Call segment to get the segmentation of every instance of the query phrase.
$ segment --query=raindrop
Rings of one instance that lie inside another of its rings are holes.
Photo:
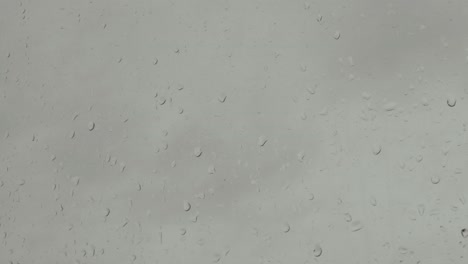
[[[75,186],[78,186],[80,182],[80,178],[76,176],[72,178],[71,181]]]
[[[351,222],[352,221],[352,217],[351,214],[347,213],[345,213],[344,217],[345,215],[345,221],[347,222]]]
[[[176,161],[175,160],[171,162],[171,167],[174,168],[176,167]]]
[[[153,65],[157,65],[159,61],[156,57],[153,62]]]
[[[376,144],[374,144],[372,148],[372,151],[374,155],[378,155],[380,154],[382,149],[380,145]]]
[[[108,208],[107,207],[104,211],[104,217],[108,217],[110,214],[110,209]]]
[[[390,103],[386,103],[383,107],[383,109],[387,111],[391,111],[395,110],[396,106],[396,103],[394,102],[388,102]]]
[[[334,38],[334,39],[338,40],[339,39],[341,35],[340,31],[336,31],[333,36]]]
[[[417,207],[418,212],[420,216],[424,215],[425,211],[425,205],[421,204],[420,203]]]
[[[284,223],[282,227],[282,231],[285,233],[288,233],[290,230],[290,225],[288,223]]]
[[[218,101],[222,103],[224,103],[227,97],[227,95],[223,93],[218,96]]]
[[[463,228],[461,231],[461,234],[463,238],[468,238],[468,229],[467,228]]]
[[[75,136],[75,131],[71,130],[73,131],[70,131],[69,136],[70,139],[73,139]]]
[[[454,107],[456,104],[456,99],[453,95],[449,95],[447,98],[447,105],[450,107]]]
[[[259,137],[257,142],[258,146],[264,146],[266,144],[267,140],[264,136],[261,136]]]
[[[371,197],[370,201],[372,206],[376,206],[377,205],[377,201],[375,197]]]
[[[180,235],[184,236],[187,232],[188,231],[184,228],[180,228],[179,233],[180,231]]]
[[[199,157],[202,155],[202,151],[200,147],[197,147],[194,149],[194,153],[193,151],[194,156]]]
[[[438,184],[440,181],[440,177],[437,175],[433,175],[431,178],[432,185],[433,184]]]
[[[313,253],[315,257],[319,257],[321,256],[323,251],[320,245],[317,244],[314,248],[313,251]]]
[[[160,105],[164,105],[166,101],[167,100],[163,97],[159,97],[158,100],[158,104]]]
[[[321,22],[323,18],[324,17],[320,14],[318,14],[316,18],[317,22]]]
[[[307,90],[311,95],[314,95],[316,92],[316,88],[314,87],[308,87]]]
[[[353,221],[351,224],[351,231],[354,232],[361,231],[359,230],[363,229],[363,224],[359,221]]]
[[[88,130],[91,131],[95,128],[95,123],[91,121],[88,123]]]
[[[56,157],[55,155],[51,155],[51,158],[50,156],[51,161],[53,161],[57,158]]]
[[[178,113],[181,114],[184,112],[184,109],[181,107],[178,108]]]
[[[297,154],[297,159],[301,162],[303,162],[305,157],[305,153],[302,151]]]
[[[208,173],[210,174],[214,174],[216,171],[215,167],[213,166],[215,165],[209,165],[208,168]]]
[[[189,211],[191,209],[191,205],[188,201],[184,201],[183,203],[183,207],[185,211]]]

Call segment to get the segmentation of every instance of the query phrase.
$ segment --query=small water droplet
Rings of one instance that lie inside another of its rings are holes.
[[[188,231],[184,228],[180,228],[179,233],[180,231],[180,235],[184,236],[187,232]]]
[[[174,168],[176,167],[176,161],[175,160],[171,162],[171,167]]]
[[[437,175],[433,175],[431,178],[432,185],[433,184],[438,184],[440,181],[440,177]]]
[[[363,229],[364,226],[363,225],[360,221],[353,221],[351,224],[351,231],[354,232],[361,231],[359,230]]]
[[[261,136],[259,137],[257,142],[258,146],[264,146],[266,144],[267,140],[264,136]]]
[[[380,154],[382,149],[380,145],[378,144],[374,144],[372,148],[372,151],[374,155],[376,155]]]
[[[316,244],[313,250],[313,253],[315,257],[320,257],[322,255],[323,251],[320,245],[317,244],[317,246]]]
[[[224,93],[220,94],[218,97],[218,101],[222,103],[224,103],[227,97],[228,96]]]
[[[189,211],[191,209],[191,205],[188,201],[184,201],[183,204],[183,208],[185,211]]]
[[[297,154],[297,159],[301,162],[303,162],[305,157],[305,153],[302,151]]]
[[[341,35],[340,31],[336,31],[333,36],[334,38],[334,39],[338,40],[339,39]]]
[[[453,107],[455,106],[457,101],[455,97],[453,95],[449,95],[447,98],[447,104],[449,107]]]
[[[321,22],[323,18],[324,17],[320,14],[318,14],[316,18],[317,22]]]
[[[375,197],[371,197],[370,202],[372,206],[376,206],[377,205],[377,201]]]
[[[56,157],[55,155],[51,155],[50,159],[52,160],[50,161],[55,161]]]
[[[166,101],[167,100],[163,97],[159,97],[158,100],[158,104],[160,105],[164,105]]]
[[[284,223],[282,227],[282,231],[285,233],[288,233],[290,230],[290,225],[288,223]]]
[[[72,183],[76,186],[78,186],[80,182],[80,178],[76,176],[72,178],[71,179]]]
[[[69,136],[70,139],[73,139],[75,136],[75,131],[71,130],[73,131],[70,131]]]
[[[352,221],[352,217],[351,214],[347,213],[344,214],[345,220],[347,222],[351,222]]]
[[[103,213],[104,215],[104,217],[108,217],[110,214],[110,209],[108,208],[106,208]]]
[[[424,215],[425,211],[425,205],[423,204],[419,204],[417,207],[418,212],[420,216]]]
[[[391,111],[395,110],[395,109],[397,105],[395,102],[389,102],[385,104],[384,103],[383,109],[386,111]]]
[[[193,153],[195,157],[200,157],[202,155],[202,151],[200,147],[197,147],[195,148]]]
[[[88,130],[90,131],[94,130],[95,126],[95,123],[91,121],[88,123]]]
[[[215,165],[209,165],[208,168],[208,173],[210,174],[214,174],[216,171],[215,167],[213,166]]]
[[[467,228],[463,228],[461,231],[461,234],[463,238],[468,238],[468,229]]]

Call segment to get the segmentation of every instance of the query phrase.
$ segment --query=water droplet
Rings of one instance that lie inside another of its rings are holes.
[[[301,162],[303,162],[305,157],[305,153],[302,151],[297,154],[297,159]]]
[[[185,211],[189,211],[191,209],[191,205],[188,201],[184,201],[183,204],[183,208]]]
[[[215,165],[209,165],[208,168],[208,173],[210,174],[214,174],[216,171],[215,167],[213,166]]]
[[[376,206],[377,205],[377,201],[375,197],[371,197],[370,202],[372,206]]]
[[[179,233],[180,231],[180,235],[184,236],[187,232],[188,231],[184,228],[180,228]]]
[[[189,220],[190,218],[190,222],[191,220],[194,224],[195,223],[198,221],[198,214],[192,214],[194,215],[190,216]]]
[[[222,103],[224,103],[227,97],[228,96],[224,93],[220,94],[218,97],[218,101]]]
[[[266,144],[267,140],[264,136],[261,136],[259,137],[257,142],[258,146],[264,146]]]
[[[386,103],[383,107],[383,109],[387,111],[391,111],[395,110],[397,104],[394,102],[390,102]]]
[[[176,167],[176,161],[175,160],[171,162],[171,167],[174,168]]]
[[[178,113],[181,114],[184,112],[184,109],[181,107],[178,108]]]
[[[418,162],[421,162],[423,160],[423,156],[422,155],[418,155],[416,158],[417,163]]]
[[[344,214],[345,220],[347,222],[351,222],[352,221],[352,217],[351,214],[347,213]]]
[[[95,123],[91,121],[88,123],[88,130],[90,131],[94,130],[95,126]]]
[[[71,182],[76,186],[78,186],[80,182],[80,178],[76,176],[72,178],[71,177]]]
[[[111,209],[107,208],[105,209],[103,215],[104,213],[104,217],[108,217],[110,214],[110,210]]]
[[[55,155],[51,155],[51,158],[50,156],[51,161],[53,161],[57,158],[56,157]]]
[[[300,116],[300,117],[302,120],[306,120],[307,118],[307,114],[304,112],[302,112]]]
[[[73,131],[70,131],[69,136],[70,139],[73,139],[75,136],[75,131],[71,130]]]
[[[351,231],[354,232],[361,231],[359,230],[363,229],[364,226],[363,225],[360,221],[353,221],[351,224]]]
[[[316,92],[316,88],[314,87],[308,87],[307,90],[309,94],[314,95]]]
[[[456,104],[456,99],[453,95],[449,95],[447,98],[447,103],[449,107],[454,107]]]
[[[425,205],[423,204],[419,204],[417,207],[418,212],[420,216],[424,215],[425,211]]]
[[[322,255],[323,251],[320,245],[317,244],[317,246],[316,244],[313,250],[313,253],[315,257],[320,257]]]
[[[371,95],[369,93],[365,92],[364,91],[361,95],[363,99],[367,100],[371,99]]]
[[[463,228],[461,231],[461,234],[463,238],[468,238],[468,229],[467,228]]]
[[[282,227],[282,231],[285,233],[289,232],[290,230],[290,225],[288,223],[284,223]]]
[[[316,18],[317,22],[321,22],[323,18],[324,17],[320,14],[318,14]]]
[[[157,65],[159,61],[156,57],[153,61],[153,65]]]
[[[163,97],[159,97],[158,100],[158,104],[160,105],[164,105],[166,101],[167,100]]]
[[[122,162],[118,165],[120,165],[120,171],[123,172],[125,170],[126,166],[127,165],[123,162]]]
[[[431,178],[432,185],[433,184],[438,184],[440,181],[440,177],[437,175],[433,175]]]
[[[378,144],[374,144],[372,148],[372,151],[374,155],[376,155],[380,154],[382,149],[380,145]]]
[[[193,151],[194,156],[199,157],[202,155],[202,151],[200,147],[197,147],[194,149],[194,153]]]
[[[339,39],[341,35],[340,31],[336,31],[333,36],[334,38],[334,39],[338,40]]]

